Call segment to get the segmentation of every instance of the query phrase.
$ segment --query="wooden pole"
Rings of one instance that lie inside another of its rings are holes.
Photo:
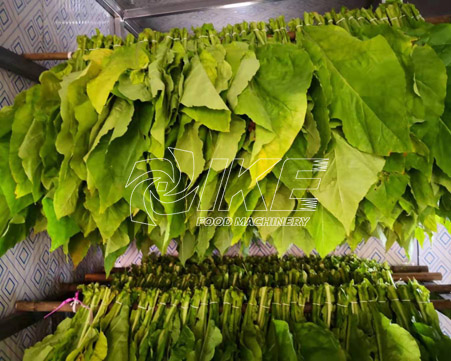
[[[451,15],[441,15],[443,16],[429,17],[425,19],[425,20],[430,23],[435,24],[446,23],[450,23],[451,21]]]
[[[111,277],[107,278],[105,273],[92,273],[90,274],[86,274],[85,277],[85,281],[88,282],[107,282],[112,280],[112,278]]]
[[[66,60],[70,59],[72,53],[70,52],[56,52],[54,53],[27,53],[23,54],[23,57],[29,60],[35,61],[56,60]]]
[[[36,302],[28,301],[18,301],[15,305],[15,309],[19,312],[51,312],[61,305],[62,301],[40,301]],[[73,312],[73,307],[68,304],[61,307],[57,312]],[[77,310],[79,306],[77,304],[76,308]]]
[[[440,294],[451,293],[451,284],[436,284],[430,283],[432,284],[425,284],[424,286],[431,292]]]
[[[395,273],[414,272],[429,272],[429,270],[428,266],[420,265],[393,265],[392,267],[391,265],[391,270]]]
[[[438,280],[442,280],[442,274],[438,272],[406,272],[402,273],[393,273],[392,277],[394,281],[403,280],[401,281],[406,281],[414,279],[421,282],[425,282]]]

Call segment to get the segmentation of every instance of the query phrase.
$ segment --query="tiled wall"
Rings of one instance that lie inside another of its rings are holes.
[[[0,45],[17,53],[32,52],[51,52],[72,51],[76,49],[76,36],[80,34],[94,34],[97,27],[105,35],[113,32],[113,19],[93,0],[0,0]],[[31,235],[0,258],[0,320],[14,311],[15,300],[36,300],[43,299],[57,290],[59,283],[75,281],[86,272],[102,267],[101,253],[91,250],[88,256],[76,270],[60,249],[49,254],[50,240],[45,232],[37,235]],[[5,340],[0,342],[0,361],[7,360],[22,360],[23,350],[41,339],[50,332],[50,321],[42,321],[37,324]],[[0,69],[0,107],[12,104],[15,95],[33,84],[30,80]],[[51,67],[54,62],[43,62],[44,66]]]
[[[92,248],[86,258],[75,270],[72,263],[60,250],[50,253],[50,240],[46,233],[32,234],[0,258],[0,319],[4,318],[14,312],[15,302],[19,300],[42,300],[56,293],[61,282],[74,282],[82,280],[85,273],[99,271],[102,263],[102,253]],[[24,349],[34,344],[50,332],[50,320],[44,320],[33,326],[26,329],[7,339],[0,342],[0,360],[20,360]]]
[[[110,15],[93,0],[0,0],[0,45],[19,54],[30,52],[59,52],[76,50],[76,36],[82,34],[94,35],[97,27],[104,34],[109,34],[113,32],[113,21]],[[0,106],[11,104],[16,94],[30,86],[33,82],[16,75],[0,69]],[[41,64],[48,67],[54,64],[51,62],[44,62]]]

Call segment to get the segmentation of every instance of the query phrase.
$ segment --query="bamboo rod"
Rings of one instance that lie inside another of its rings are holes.
[[[21,312],[52,312],[62,303],[57,301],[52,302],[48,301],[40,301],[36,302],[28,301],[17,301],[15,307],[16,311]],[[441,300],[431,300],[432,303],[437,310],[451,310],[451,300],[439,299]],[[60,308],[57,312],[73,312],[73,307],[68,304]],[[307,313],[311,312],[313,306],[308,302],[305,306],[304,311]],[[133,309],[137,309],[137,304],[133,304]],[[244,303],[243,308],[244,312],[246,306]],[[76,308],[77,310],[81,306],[77,305]]]

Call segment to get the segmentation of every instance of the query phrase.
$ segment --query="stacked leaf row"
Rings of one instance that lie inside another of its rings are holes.
[[[451,143],[451,81],[451,24],[432,25],[425,23],[412,5],[395,3],[382,5],[374,11],[366,9],[329,13],[323,16],[313,13],[286,24],[281,18],[265,23],[244,23],[226,27],[219,33],[207,24],[190,34],[181,28],[164,34],[147,29],[136,38],[129,36],[125,41],[113,36],[79,37],[79,49],[70,60],[42,74],[39,84],[20,94],[13,105],[0,111],[0,255],[25,237],[31,227],[36,232],[47,230],[52,239],[52,250],[62,246],[78,264],[92,244],[102,244],[107,272],[135,238],[142,250],[154,243],[164,254],[172,238],[178,241],[181,261],[194,257],[201,259],[216,250],[223,252],[239,241],[244,251],[255,237],[273,243],[281,254],[294,243],[308,253],[314,249],[324,256],[346,240],[353,247],[374,234],[391,246],[396,241],[408,250],[413,239],[436,230],[438,221],[448,226],[451,207],[451,166],[448,148]],[[307,217],[306,227],[246,222],[253,217],[288,217],[293,215]],[[198,220],[227,215],[232,225],[208,226]],[[302,201],[319,200],[315,212],[306,210]],[[287,29],[296,35],[293,43]],[[326,169],[319,159],[327,159]]]
[[[183,268],[179,261],[163,257],[134,270],[134,276],[124,285],[122,275],[114,275],[116,286],[109,287],[93,284],[82,287],[85,305],[79,309],[74,318],[68,318],[59,325],[57,331],[26,351],[24,360],[40,361],[45,360],[203,360],[273,360],[338,361],[351,360],[360,361],[383,360],[392,361],[447,360],[451,349],[451,340],[441,332],[436,312],[429,300],[429,292],[416,282],[393,284],[389,270],[372,262],[337,258],[297,260],[280,260],[279,269],[291,266],[293,271],[317,270],[319,278],[326,278],[339,268],[344,269],[345,277],[351,278],[360,273],[361,281],[332,285],[328,283],[312,284],[307,281],[302,285],[285,284],[285,279],[272,279],[269,285],[260,286],[242,281],[240,289],[229,283],[211,282],[209,287],[201,283],[163,289],[144,286],[144,278],[157,277],[163,268],[177,273]],[[276,259],[254,258],[239,262],[219,259],[209,259],[200,265],[190,264],[191,269],[229,269],[222,275],[230,280],[237,279],[243,272],[251,275],[268,270],[267,277],[277,263]],[[184,275],[196,277],[197,273],[183,271]]]

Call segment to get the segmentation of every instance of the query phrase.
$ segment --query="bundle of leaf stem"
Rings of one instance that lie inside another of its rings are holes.
[[[176,257],[151,255],[142,261],[142,265],[135,265],[125,271],[113,273],[111,282],[117,289],[128,288],[157,288],[162,289],[177,288],[182,289],[213,285],[217,289],[236,287],[243,290],[264,286],[277,287],[292,285],[318,285],[326,283],[333,285],[339,285],[353,281],[357,284],[363,281],[393,283],[391,270],[387,263],[381,264],[374,260],[361,259],[354,256],[330,256],[323,258],[317,256],[303,257],[285,257],[281,259],[276,256],[253,256],[245,258],[233,257],[212,257],[200,262],[188,261],[184,266]]]
[[[171,240],[177,240],[182,262],[194,256],[199,260],[240,241],[244,254],[254,238],[272,243],[282,255],[293,243],[308,253],[315,249],[323,256],[345,241],[353,248],[373,235],[385,241],[387,249],[396,242],[409,251],[416,237],[420,240],[436,231],[438,222],[448,226],[451,207],[451,164],[449,154],[451,139],[451,24],[432,25],[425,22],[412,5],[395,2],[374,9],[344,10],[321,15],[311,12],[286,24],[283,18],[227,26],[220,33],[208,24],[189,32],[185,29],[174,29],[166,34],[146,29],[136,38],[130,35],[124,40],[114,36],[79,37],[79,47],[73,58],[41,74],[40,83],[18,95],[13,105],[0,110],[0,255],[26,237],[31,227],[36,232],[47,230],[52,240],[52,250],[62,246],[77,265],[92,244],[102,245],[107,272],[134,239],[144,251],[154,243],[164,254]],[[226,215],[231,225],[209,226],[203,220]],[[304,218],[305,226],[286,226],[288,217]],[[274,223],[253,221],[257,218],[272,217],[283,221]]]
[[[254,287],[246,291],[235,288],[197,287],[184,289],[172,288],[165,291],[157,288],[111,288],[94,284],[83,286],[84,302],[90,309],[80,308],[73,319],[68,318],[59,325],[55,334],[48,336],[25,352],[24,361],[59,360],[173,360],[282,360],[297,360],[360,361],[383,360],[392,361],[447,360],[451,349],[451,340],[441,332],[434,307],[429,301],[429,292],[416,282],[397,284],[380,282],[376,285],[364,279],[360,284],[349,283],[333,287],[326,283],[318,286],[304,285],[290,285],[279,287]]]

